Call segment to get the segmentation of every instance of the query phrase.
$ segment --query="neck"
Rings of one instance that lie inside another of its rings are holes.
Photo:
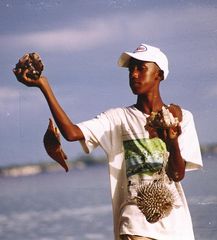
[[[151,94],[147,95],[139,95],[137,99],[137,102],[135,106],[136,108],[144,113],[149,114],[152,112],[156,112],[160,110],[164,104],[161,98],[160,94]]]

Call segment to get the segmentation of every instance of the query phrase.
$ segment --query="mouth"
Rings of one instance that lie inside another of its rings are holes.
[[[141,82],[137,81],[131,81],[131,87],[140,87],[141,86]]]
[[[140,94],[143,88],[143,83],[137,79],[131,79],[130,82],[130,87],[133,93],[136,94]]]
[[[141,82],[137,81],[133,81],[132,84],[133,85],[141,85]]]
[[[132,82],[134,83],[131,83],[130,87],[131,87],[132,92],[135,94],[139,93],[141,88],[141,83],[136,82]]]

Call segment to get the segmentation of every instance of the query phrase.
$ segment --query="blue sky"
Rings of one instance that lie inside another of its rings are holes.
[[[217,98],[217,1],[175,1],[164,1],[128,0],[124,1],[112,0],[36,1],[12,1],[0,0],[0,71],[1,75],[0,86],[0,165],[31,163],[51,160],[44,151],[42,139],[47,126],[50,113],[44,98],[38,89],[26,87],[17,82],[12,72],[17,60],[27,52],[39,52],[45,65],[44,73],[48,78],[59,101],[74,122],[86,120],[109,108],[134,104],[137,99],[131,92],[128,86],[128,71],[117,66],[118,57],[125,50],[133,50],[142,42],[159,47],[165,52],[169,60],[169,66],[170,72],[166,81],[163,81],[161,86],[162,96],[166,103],[176,103],[191,111],[194,115],[199,138],[201,144],[216,142],[217,126],[216,122],[217,110],[216,106]],[[78,143],[69,143],[63,140],[63,146],[70,159],[81,155],[82,151]]]

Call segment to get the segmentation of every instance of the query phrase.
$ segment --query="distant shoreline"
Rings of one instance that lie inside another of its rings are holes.
[[[34,164],[17,165],[13,165],[5,167],[1,167],[0,170],[0,177],[12,177],[27,176],[39,174],[48,172],[52,172],[65,171],[57,162],[53,161],[54,162],[45,162]],[[83,156],[85,157],[81,157],[75,161],[71,160],[70,161],[66,161],[69,168],[69,170],[74,168],[79,169],[84,169],[87,167],[97,165],[101,165],[106,163],[106,160],[103,158],[94,158]]]
[[[208,154],[217,155],[217,143],[211,143],[213,144],[202,145],[201,147],[201,151],[202,155]]]
[[[25,176],[34,175],[42,173],[51,172],[64,171],[64,170],[57,162],[53,161],[48,161],[50,162],[42,162],[34,164],[14,165],[4,167],[0,167],[0,177],[14,177]],[[70,170],[75,168],[78,169],[83,169],[89,166],[97,165],[100,164],[104,164],[106,163],[106,159],[102,157],[98,158],[93,157],[84,155],[80,157],[76,160],[72,160],[66,161]],[[217,155],[217,144],[209,144],[201,146],[201,152],[203,156],[212,155]]]

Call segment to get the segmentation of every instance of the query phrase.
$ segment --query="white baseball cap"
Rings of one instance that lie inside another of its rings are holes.
[[[118,61],[118,65],[121,67],[127,67],[129,66],[129,62],[131,58],[131,57],[142,61],[148,61],[156,63],[159,67],[164,73],[164,78],[165,80],[169,72],[168,67],[168,60],[165,54],[158,48],[146,44],[142,44],[133,52],[126,52],[122,53]]]

